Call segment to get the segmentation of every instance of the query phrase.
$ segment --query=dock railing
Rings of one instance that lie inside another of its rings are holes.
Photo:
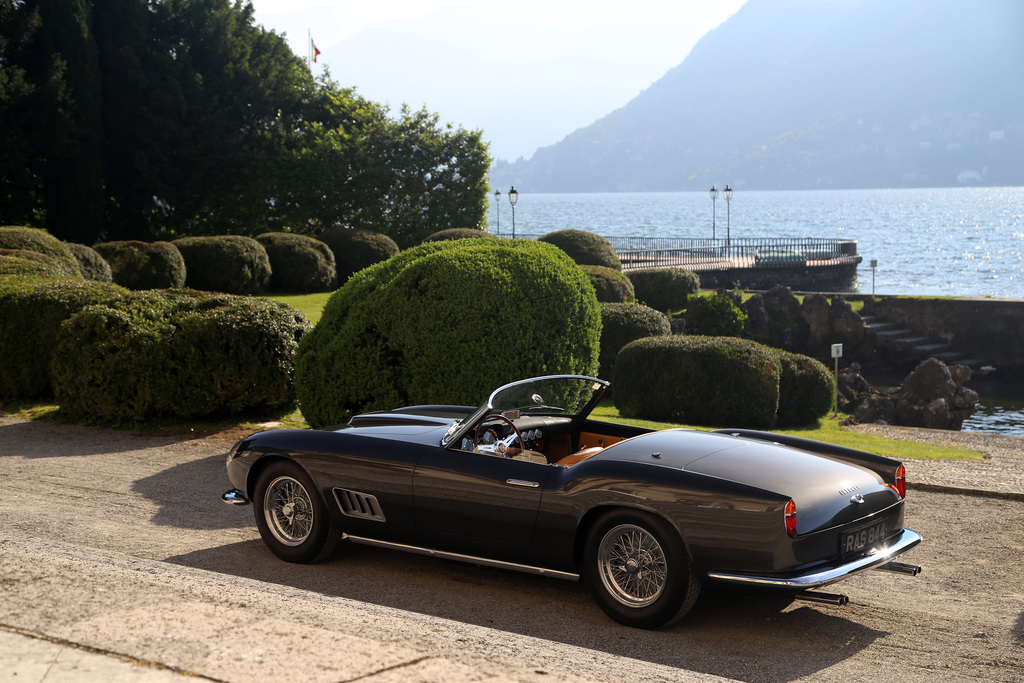
[[[776,268],[813,265],[827,265],[858,262],[857,241],[825,238],[747,238],[739,239],[636,237],[608,237],[623,264],[624,269],[652,267],[680,266],[695,270],[707,270],[737,268]],[[539,237],[532,235],[521,235],[528,238]]]

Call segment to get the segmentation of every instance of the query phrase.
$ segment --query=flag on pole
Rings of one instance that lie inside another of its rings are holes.
[[[316,46],[311,36],[311,31],[309,34],[309,58],[312,63],[317,63],[317,57],[322,53]]]

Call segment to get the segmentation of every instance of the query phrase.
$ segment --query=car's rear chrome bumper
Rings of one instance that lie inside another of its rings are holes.
[[[233,505],[248,505],[250,502],[243,492],[237,489],[231,489],[223,494],[221,498],[223,502]]]
[[[895,541],[888,547],[871,551],[868,555],[838,566],[815,570],[805,574],[785,576],[766,576],[748,575],[720,572],[709,572],[708,578],[725,582],[783,588],[807,589],[826,585],[843,579],[855,573],[870,569],[880,569],[909,574],[917,574],[901,569],[907,566],[899,563],[891,569],[886,566],[898,556],[919,544],[923,538],[916,532],[908,529],[903,529]]]

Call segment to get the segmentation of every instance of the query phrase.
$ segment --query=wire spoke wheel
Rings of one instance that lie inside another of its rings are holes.
[[[279,542],[287,546],[299,546],[312,534],[314,519],[313,505],[309,494],[300,482],[288,476],[280,476],[272,481],[267,488],[264,497],[264,512],[270,531]]]
[[[668,566],[664,551],[656,538],[644,528],[629,523],[611,528],[603,538],[598,548],[597,563],[601,580],[610,595],[616,600],[627,607],[640,608],[650,605],[656,601],[664,589],[668,576]]]

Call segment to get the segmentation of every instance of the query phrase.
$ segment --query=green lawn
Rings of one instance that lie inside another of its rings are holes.
[[[287,304],[295,308],[304,314],[309,320],[311,324],[316,325],[320,318],[323,309],[328,299],[333,292],[323,292],[312,294],[280,295],[275,295],[268,297],[274,300]]]

